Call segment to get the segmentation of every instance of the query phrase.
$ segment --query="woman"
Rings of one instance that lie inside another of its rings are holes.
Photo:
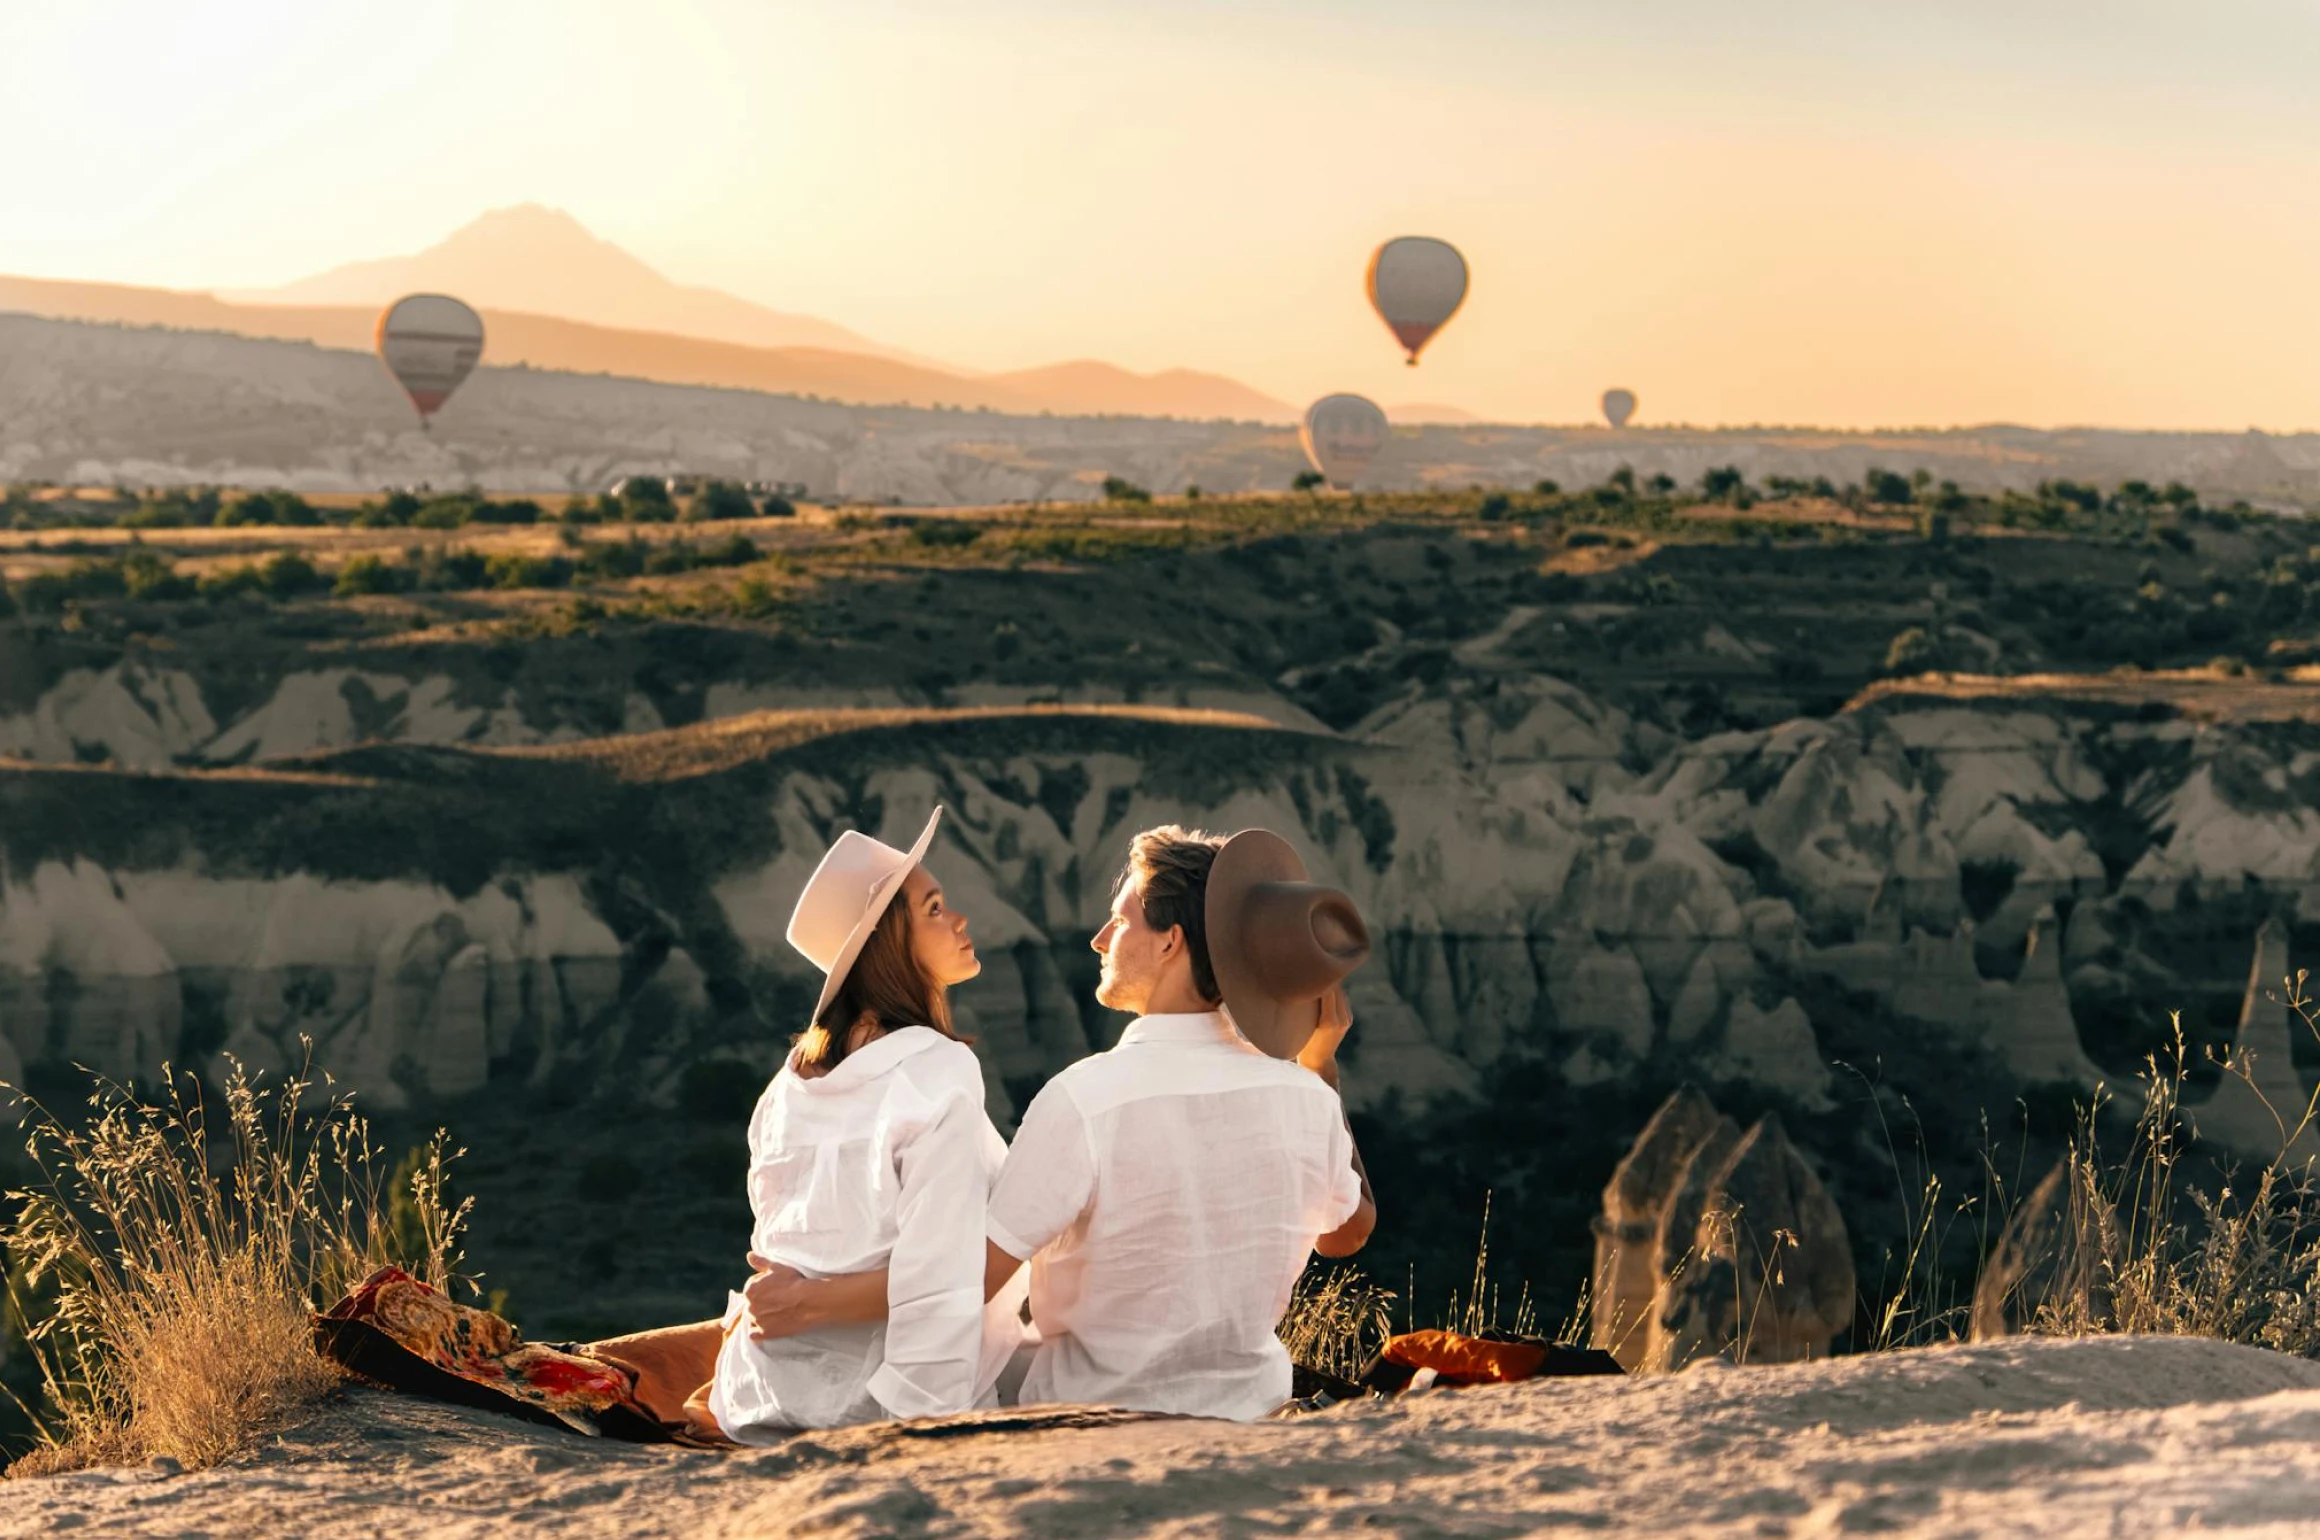
[[[758,1334],[745,1294],[730,1295],[708,1408],[724,1435],[744,1444],[774,1442],[794,1429],[957,1412],[990,1401],[993,1383],[1020,1340],[1020,1286],[984,1303],[985,1209],[1006,1146],[986,1115],[980,1064],[952,1028],[946,991],[980,972],[967,924],[920,863],[939,822],[940,807],[907,854],[852,831],[841,835],[809,881],[789,924],[788,940],[826,973],[809,1027],[759,1100],[749,1127],[752,1267],[793,1270],[809,1279],[884,1271],[884,1319],[774,1336]]]

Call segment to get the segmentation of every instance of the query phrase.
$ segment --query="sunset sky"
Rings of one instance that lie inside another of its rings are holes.
[[[920,354],[991,370],[1083,357],[1221,371],[1297,404],[1331,389],[1459,405],[1507,421],[1579,421],[1612,383],[1638,392],[1642,422],[2320,427],[2320,13],[2316,0],[1651,0],[1177,0],[1136,6],[1079,0],[614,1],[610,0],[76,0],[0,7],[0,272],[193,288],[269,286],[345,261],[421,249],[492,206],[554,204],[673,277],[834,320]],[[1360,291],[1369,249],[1396,233],[1436,234],[1464,248],[1476,274],[1470,303],[1415,371],[1404,368]]]

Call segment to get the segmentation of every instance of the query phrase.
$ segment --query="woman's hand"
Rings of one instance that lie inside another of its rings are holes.
[[[754,1274],[742,1291],[748,1309],[750,1337],[755,1341],[797,1335],[819,1325],[814,1308],[816,1294],[802,1274],[794,1269],[770,1261],[752,1252],[747,1258]]]
[[[1322,999],[1319,1024],[1297,1056],[1297,1062],[1334,1085],[1336,1081],[1336,1054],[1352,1023],[1350,1003],[1343,985],[1336,986]]]

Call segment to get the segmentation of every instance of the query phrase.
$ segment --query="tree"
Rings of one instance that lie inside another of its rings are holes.
[[[1748,495],[1744,474],[1735,465],[1709,469],[1702,477],[1702,494],[1706,500],[1736,502]]]
[[[1645,483],[1646,490],[1655,496],[1664,497],[1674,492],[1678,485],[1673,477],[1663,472],[1653,474]]]
[[[1624,493],[1632,496],[1636,490],[1636,478],[1632,467],[1622,463],[1606,479],[1606,484],[1617,488]]]
[[[1541,479],[1535,483],[1532,489],[1535,495],[1546,497],[1554,496],[1560,493],[1561,489],[1558,483],[1550,479]]]
[[[694,521],[748,519],[755,516],[756,508],[747,491],[737,484],[727,481],[717,480],[706,483],[687,509],[687,517]]]
[[[1325,482],[1325,477],[1317,471],[1309,469],[1300,472],[1292,479],[1291,490],[1295,492],[1305,492],[1321,487]]]
[[[674,508],[665,483],[660,478],[649,476],[633,476],[624,479],[616,489],[623,515],[629,519],[644,522],[668,522],[674,518]]]
[[[1105,477],[1102,488],[1106,501],[1128,503],[1150,503],[1151,497],[1147,490],[1119,476]]]
[[[790,499],[778,493],[766,495],[761,506],[761,512],[765,518],[790,518],[796,515],[795,505]]]
[[[1915,500],[1915,490],[1909,478],[1877,467],[1870,467],[1864,475],[1863,488],[1866,501],[1875,505],[1911,505]]]

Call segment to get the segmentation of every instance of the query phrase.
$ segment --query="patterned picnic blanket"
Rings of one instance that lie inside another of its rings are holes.
[[[318,1348],[327,1356],[362,1377],[392,1388],[513,1414],[583,1433],[646,1441],[667,1441],[672,1433],[636,1399],[634,1374],[625,1367],[563,1347],[524,1342],[517,1327],[491,1312],[463,1306],[394,1266],[375,1270],[314,1323]]]

